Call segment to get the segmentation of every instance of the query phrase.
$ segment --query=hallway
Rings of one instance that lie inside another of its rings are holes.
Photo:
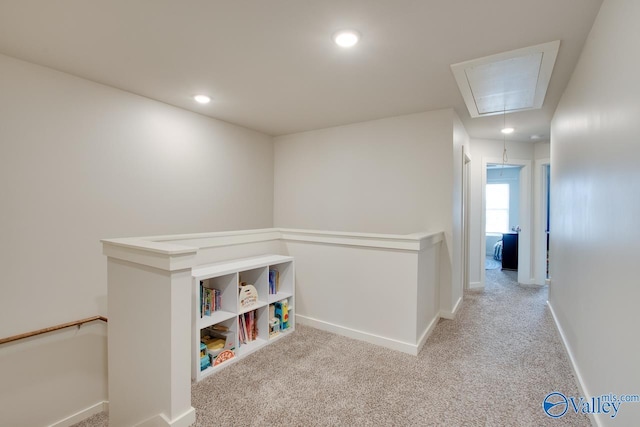
[[[491,405],[485,414],[486,425],[553,425],[590,426],[589,418],[575,414],[570,411],[561,419],[551,419],[542,412],[542,401],[549,392],[558,391],[568,396],[579,396],[575,378],[546,302],[548,297],[548,287],[524,286],[517,284],[517,271],[503,271],[499,268],[486,270],[486,289],[465,291],[465,303],[455,322],[441,323],[437,331],[438,335],[453,334],[465,350],[457,351],[455,357],[463,360],[457,362],[464,364],[469,388],[466,392],[478,396],[483,395]]]
[[[291,425],[350,425],[543,426],[590,426],[589,420],[570,411],[560,419],[550,419],[542,411],[542,401],[549,392],[558,391],[568,396],[579,396],[570,366],[546,305],[547,288],[519,286],[515,281],[515,273],[498,270],[487,270],[487,289],[466,292],[464,303],[455,321],[441,320],[419,355],[415,357],[333,334],[302,326],[282,345],[270,346],[192,387],[192,405],[197,409],[197,426],[281,425],[284,419]],[[99,414],[77,426],[106,426],[106,414]]]

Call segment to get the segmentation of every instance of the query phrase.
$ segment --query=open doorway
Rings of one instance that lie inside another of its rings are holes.
[[[482,269],[482,284],[486,279],[486,270],[491,262],[494,268],[514,271],[518,282],[524,284],[533,284],[531,240],[532,236],[531,193],[531,160],[511,160],[503,165],[502,159],[495,159],[483,158],[482,177],[482,194],[481,245],[482,257],[485,261],[485,265]]]
[[[498,269],[514,271],[518,271],[518,251],[519,233],[521,229],[519,217],[520,211],[520,179],[521,165],[498,164],[488,163],[486,173],[485,202],[485,269]]]

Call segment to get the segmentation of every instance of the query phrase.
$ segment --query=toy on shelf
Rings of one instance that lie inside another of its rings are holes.
[[[273,337],[279,334],[280,330],[280,323],[279,319],[274,317],[270,319],[269,324],[269,337]]]
[[[209,358],[207,346],[203,343],[201,343],[200,346],[200,369],[201,371],[211,366],[210,358]]]
[[[229,350],[223,350],[217,357],[214,363],[214,366],[217,366],[222,363],[226,361],[235,357],[235,355],[233,351]]]
[[[245,308],[252,306],[258,302],[258,293],[256,289],[253,285],[244,283],[246,282],[241,282],[239,292],[239,301],[240,307]]]
[[[230,351],[233,356],[235,348],[235,336],[234,332],[229,330],[228,326],[217,324],[209,327],[201,331],[201,358],[204,358],[203,351],[206,353],[211,365],[215,366],[220,363],[218,360],[221,354]],[[205,368],[202,367],[203,360],[201,359],[201,370]],[[226,356],[223,361],[232,357]]]
[[[280,325],[280,330],[288,329],[289,325],[288,302],[288,300],[284,299],[286,300],[276,302],[274,305],[275,307],[275,317],[279,319]]]

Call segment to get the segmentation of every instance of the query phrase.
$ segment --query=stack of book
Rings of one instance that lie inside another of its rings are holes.
[[[243,314],[239,316],[238,323],[238,338],[240,344],[246,344],[255,340],[258,336],[257,319],[257,315],[256,310],[254,310]]]
[[[221,293],[218,289],[206,288],[201,280],[200,285],[200,313],[201,317],[206,316],[210,316],[212,312],[220,310],[221,306]]]

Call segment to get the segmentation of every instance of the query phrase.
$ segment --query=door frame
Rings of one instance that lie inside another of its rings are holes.
[[[546,252],[547,248],[546,239],[546,226],[547,196],[547,182],[546,167],[552,163],[548,157],[544,159],[539,159],[535,161],[534,181],[534,200],[536,200],[537,208],[534,213],[534,233],[535,231],[534,243],[535,253],[533,266],[534,270],[535,284],[542,286],[545,285],[547,279],[546,270]]]
[[[469,216],[469,200],[470,178],[470,165],[471,159],[469,153],[468,154],[469,149],[463,145],[462,148],[462,263],[463,289],[469,289],[469,276],[470,264],[469,243],[470,239]]]
[[[505,165],[521,166],[520,173],[520,186],[519,219],[521,230],[519,234],[518,253],[518,282],[522,284],[535,284],[535,280],[533,276],[532,263],[533,252],[531,243],[532,239],[532,201],[531,193],[532,173],[531,160],[517,159],[510,159]],[[485,287],[486,271],[484,267],[484,260],[486,256],[486,200],[487,164],[501,164],[504,160],[500,158],[483,157],[482,162],[481,203],[481,222],[480,226],[481,234],[480,238],[482,254],[481,258],[481,285]]]

